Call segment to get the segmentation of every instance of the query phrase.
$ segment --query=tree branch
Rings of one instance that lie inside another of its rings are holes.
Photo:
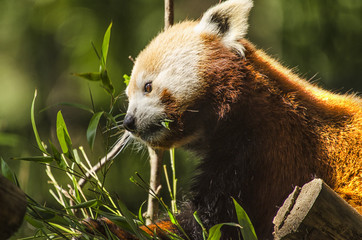
[[[165,21],[165,29],[166,29],[172,26],[174,22],[174,5],[173,0],[166,0],[164,1],[165,11],[164,17]]]
[[[153,191],[158,197],[162,186],[161,183],[162,161],[163,154],[163,150],[155,149],[157,150],[150,148],[152,147],[148,147],[148,150],[150,158],[150,194],[149,194],[148,198],[148,202],[146,220],[146,225],[148,225],[158,218],[159,203],[158,202],[157,198],[155,198],[153,194],[151,194]]]

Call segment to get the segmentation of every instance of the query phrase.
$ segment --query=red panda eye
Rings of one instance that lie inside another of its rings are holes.
[[[150,93],[152,90],[152,82],[149,82],[145,84],[144,88],[144,92],[146,93]]]

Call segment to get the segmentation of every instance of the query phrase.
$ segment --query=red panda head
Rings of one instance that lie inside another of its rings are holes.
[[[252,0],[229,0],[213,7],[207,11],[199,22],[193,22],[189,21],[174,25],[158,35],[137,57],[126,93],[129,99],[129,104],[126,116],[124,120],[124,127],[135,137],[154,147],[167,148],[180,146],[198,138],[201,132],[205,130],[205,123],[201,122],[202,117],[208,115],[211,110],[212,101],[218,101],[210,98],[207,93],[215,80],[205,76],[208,71],[222,71],[222,66],[218,66],[210,62],[214,55],[222,55],[225,61],[221,64],[225,67],[228,63],[227,58],[242,58],[244,54],[244,48],[240,42],[245,35],[248,27],[247,18],[252,5]]]

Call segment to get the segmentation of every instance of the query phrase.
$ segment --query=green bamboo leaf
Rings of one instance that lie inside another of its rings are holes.
[[[37,90],[35,90],[34,96],[31,107],[31,121],[33,130],[37,143],[37,144],[39,148],[43,153],[47,153],[47,152],[43,145],[38,132],[37,129],[35,121],[35,116],[34,112],[35,106],[35,102],[37,95]]]
[[[88,143],[90,146],[92,150],[93,148],[96,136],[97,129],[98,127],[99,121],[104,112],[102,111],[103,112],[99,112],[95,113],[91,119],[87,129],[87,133],[86,134]]]
[[[35,206],[33,205],[32,207],[28,209],[29,218],[32,218],[39,221],[39,220],[43,222],[45,221],[49,223],[52,223],[67,227],[71,224],[71,222],[67,216],[63,216],[62,214],[55,210],[41,206]]]
[[[242,227],[241,231],[243,238],[244,239],[253,240],[257,240],[257,236],[255,232],[254,228],[247,214],[244,209],[240,206],[234,198],[232,198],[234,203],[237,215],[238,222]]]
[[[49,156],[32,156],[30,157],[22,157],[12,158],[15,160],[21,160],[34,162],[43,163],[51,163],[54,159],[53,157]]]
[[[78,161],[76,162],[79,163],[81,162],[76,160],[78,159],[75,159],[74,153],[74,149],[71,148],[73,148],[71,139],[70,138],[69,134],[66,129],[62,130],[64,131],[64,135],[66,144],[67,144],[67,148],[69,149],[69,153],[68,151],[67,155],[70,159]]]
[[[32,206],[32,210],[27,212],[34,218],[38,220],[49,220],[55,217],[57,212],[49,210],[39,206]]]
[[[139,209],[138,216],[139,220],[143,223],[145,223],[143,216],[143,212],[142,214],[143,210],[142,212],[143,206],[146,202],[145,200],[141,205]]]
[[[171,222],[175,225],[179,224],[178,223],[176,219],[171,210],[167,208],[167,212],[169,216]]]
[[[74,149],[71,151],[72,155],[73,158],[77,164],[81,164],[81,159],[78,153],[77,149]]]
[[[221,227],[226,226],[226,225],[229,226],[241,228],[242,227],[238,224],[234,223],[223,223],[215,225],[214,226],[210,228],[209,233],[209,238],[208,236],[207,240],[219,240],[221,236]],[[243,239],[250,240],[246,238],[245,238]]]
[[[97,209],[96,212],[101,215],[105,217],[118,226],[122,229],[127,231],[132,232],[132,229],[128,223],[125,217],[123,216],[119,216],[112,214],[108,212],[102,211],[101,209]],[[137,226],[141,226],[142,224],[141,222],[137,222]]]
[[[74,103],[63,102],[58,105],[60,105],[72,107],[86,111],[92,113],[94,113],[93,109],[91,109],[91,108],[87,106],[82,104]]]
[[[124,81],[124,82],[126,85],[127,86],[128,86],[130,81],[130,77],[126,74],[123,75]]]
[[[101,70],[101,75],[102,85],[109,94],[112,95],[115,93],[115,90],[110,79],[109,79],[107,70],[106,69],[102,69],[104,70]]]
[[[70,154],[70,150],[69,145],[72,146],[71,141],[66,125],[63,117],[61,111],[59,111],[57,115],[56,129],[57,135],[58,140],[60,145],[63,152],[64,153],[69,155]]]
[[[72,179],[74,191],[75,193],[75,197],[78,202],[81,202],[81,198],[79,193],[77,180],[76,179],[74,175],[72,175]]]
[[[72,220],[71,222],[67,216],[62,217],[64,216],[61,216],[63,215],[57,214],[56,215],[48,221],[51,223],[53,223],[63,227],[65,227],[65,229],[68,229],[69,232],[69,226],[72,225]]]
[[[44,226],[42,221],[37,220],[31,216],[27,214],[26,214],[24,218],[26,221],[34,227],[38,229],[43,228]]]
[[[169,124],[171,124],[169,123],[174,121],[169,119],[165,119],[161,121],[161,125],[167,129],[170,130]]]
[[[52,155],[55,160],[60,168],[65,170],[67,167],[67,165],[64,160],[61,156],[61,154],[50,140],[49,139],[49,144],[51,148],[53,155]]]
[[[93,41],[92,40],[91,44],[95,53],[96,54],[98,59],[100,60],[98,61],[101,61],[101,57],[98,52],[95,46]]]
[[[106,31],[104,37],[102,45],[102,58],[103,64],[102,64],[104,68],[105,69],[108,53],[110,38],[111,34],[112,22],[111,22]]]
[[[120,211],[121,209],[122,214],[125,218],[127,222],[132,229],[133,233],[134,234],[136,235],[138,239],[147,239],[146,234],[146,233],[141,230],[138,226],[133,218],[133,215],[124,204],[124,203],[119,200],[118,199],[118,204]]]
[[[93,114],[94,112],[91,108],[85,105],[76,103],[65,102],[61,102],[61,103],[54,104],[45,108],[44,108],[39,112],[42,112],[54,107],[59,106],[67,106],[72,107],[83,110],[89,112]]]
[[[14,183],[16,182],[15,179],[14,173],[11,170],[7,163],[1,158],[0,157],[0,162],[1,162],[0,166],[1,172],[2,175],[9,180]]]
[[[201,226],[203,234],[203,239],[207,239],[208,237],[208,233],[202,222],[197,213],[197,212],[196,210],[193,214],[194,217],[198,224]]]
[[[71,209],[88,208],[101,206],[103,205],[101,201],[97,199],[92,199],[94,200],[88,200],[90,201],[79,203],[81,204],[77,204],[73,206],[70,206],[66,209]]]
[[[221,227],[225,224],[218,224],[210,228],[209,233],[209,235],[208,240],[219,240],[221,237]]]
[[[101,81],[101,73],[99,72],[91,72],[89,73],[83,73],[77,74],[79,73],[74,73],[73,75],[83,78],[90,81]]]
[[[112,116],[112,114],[105,112],[104,113],[104,114],[107,120],[114,124],[115,125],[117,125],[116,117],[118,116],[113,117],[115,116]]]

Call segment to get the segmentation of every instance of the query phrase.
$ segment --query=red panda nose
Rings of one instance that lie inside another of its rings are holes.
[[[123,125],[125,129],[131,132],[135,132],[136,131],[136,127],[135,120],[134,116],[130,114],[126,114],[125,119],[124,117]]]

